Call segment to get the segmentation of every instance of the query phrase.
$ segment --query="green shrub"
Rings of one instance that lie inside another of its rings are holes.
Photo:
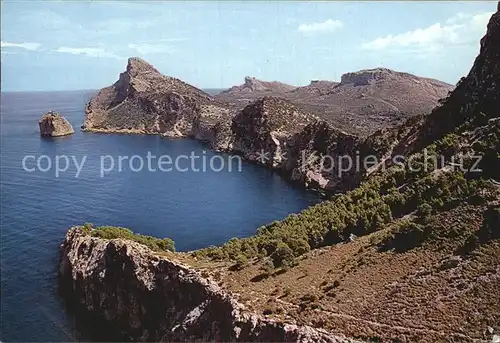
[[[298,257],[313,249],[346,241],[350,234],[362,236],[384,228],[389,222],[415,212],[419,218],[415,223],[399,231],[396,236],[398,242],[409,242],[411,237],[421,240],[426,238],[428,234],[427,221],[435,214],[452,208],[481,194],[489,194],[478,190],[490,188],[484,180],[467,176],[460,172],[442,172],[438,176],[423,172],[417,172],[391,167],[381,175],[375,175],[355,189],[344,194],[338,194],[331,199],[305,209],[299,215],[295,214],[260,228],[255,236],[239,239],[233,239],[218,248],[209,248],[196,251],[197,255],[218,259],[234,259],[241,254],[249,258],[260,258],[271,257],[276,266],[293,263],[292,257]]]
[[[293,253],[295,257],[301,256],[302,255],[310,251],[310,246],[306,240],[304,239],[296,239],[292,238],[290,239],[286,239],[286,244],[289,246]]]
[[[273,263],[274,267],[288,267],[292,266],[294,261],[294,257],[295,257],[292,249],[285,243],[280,243],[273,254],[271,256]]]
[[[427,222],[432,214],[433,210],[432,206],[425,202],[423,202],[423,203],[419,205],[417,209],[416,214],[420,221],[423,223]]]

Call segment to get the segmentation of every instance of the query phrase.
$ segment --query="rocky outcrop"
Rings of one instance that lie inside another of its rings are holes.
[[[329,93],[318,98],[317,101],[332,105],[341,113],[351,113],[356,115],[386,117],[387,119],[413,116],[430,112],[438,103],[440,99],[446,97],[448,92],[452,90],[453,86],[440,81],[382,68],[363,70],[342,75],[340,84],[333,88]]]
[[[262,92],[266,92],[285,93],[291,91],[298,87],[293,86],[283,83],[275,81],[264,81],[257,79],[254,77],[246,76],[243,84],[238,86],[234,86],[227,90],[221,93],[233,93],[231,94],[240,93]]]
[[[158,134],[169,137],[204,136],[206,132],[197,132],[198,128],[204,131],[221,117],[228,115],[227,111],[209,95],[194,87],[175,78],[162,75],[150,64],[139,58],[130,58],[125,72],[121,73],[118,81],[113,85],[103,89],[95,96],[91,100],[87,106],[85,119],[82,129],[86,131],[103,132],[120,132]]]
[[[243,155],[246,159],[260,163],[275,168],[280,168],[286,159],[286,154],[293,135],[299,132],[316,118],[300,110],[295,106],[286,100],[270,97],[265,97],[247,106],[238,114],[232,120],[229,150]]]
[[[281,98],[267,96],[254,101],[239,110],[230,107],[199,90],[179,80],[161,74],[152,66],[139,58],[130,58],[126,69],[115,84],[102,90],[92,98],[87,107],[83,130],[99,132],[113,132],[157,134],[169,137],[190,137],[207,142],[215,150],[239,154],[248,160],[265,165],[279,172],[287,178],[306,186],[334,191],[338,191],[339,185],[351,185],[352,181],[343,182],[342,177],[334,176],[336,169],[325,171],[320,162],[322,156],[328,153],[335,155],[350,152],[355,148],[356,138],[332,127],[325,122],[320,123],[319,119],[286,100]],[[260,87],[260,81],[247,78],[247,86],[258,91]],[[305,154],[316,159],[313,164],[309,161]],[[320,154],[316,154],[316,148],[322,148]]]
[[[130,58],[126,69],[115,84],[100,91],[88,104],[83,129],[89,131],[159,134],[168,137],[190,137],[208,142],[213,149],[238,154],[251,161],[262,164],[279,172],[287,178],[305,186],[336,192],[349,189],[357,185],[367,172],[364,165],[341,165],[375,152],[375,157],[382,158],[394,144],[393,140],[380,137],[363,139],[338,128],[331,121],[315,115],[309,109],[311,103],[299,105],[282,97],[263,96],[268,89],[294,99],[302,98],[321,100],[322,114],[332,108],[355,109],[357,118],[369,118],[373,115],[389,117],[408,110],[411,116],[415,114],[407,106],[406,100],[411,99],[413,107],[420,98],[419,111],[430,109],[441,95],[449,89],[449,85],[436,81],[383,69],[368,70],[344,75],[341,85],[324,81],[312,83],[306,89],[283,87],[277,83],[268,83],[247,77],[244,85],[233,88],[225,94],[230,97],[237,93],[253,94],[249,97],[236,97],[244,100],[235,105],[213,97],[177,79],[163,75],[147,62],[137,58]],[[320,91],[317,96],[314,90]],[[256,100],[251,97],[257,94]],[[344,156],[344,161],[338,162]]]
[[[439,100],[446,97],[454,86],[437,80],[383,68],[376,68],[343,74],[340,82],[320,80],[314,80],[307,86],[295,87],[282,84],[278,82],[266,82],[247,77],[243,85],[235,86],[228,90],[214,96],[217,99],[228,103],[238,111],[248,104],[265,96],[277,97],[288,100],[305,112],[311,113],[326,121],[343,131],[356,135],[367,136],[383,128],[392,127],[402,124],[407,118],[428,113],[439,104]]]
[[[77,311],[92,313],[97,320],[104,320],[123,333],[128,340],[137,341],[215,341],[324,342],[355,342],[331,334],[323,330],[271,320],[249,312],[228,293],[209,277],[203,277],[198,271],[167,256],[156,256],[149,248],[137,243],[120,239],[106,240],[91,236],[81,228],[76,227],[69,230],[61,247],[59,273],[61,289],[66,298],[76,302]]]
[[[70,135],[74,133],[72,125],[61,115],[54,111],[48,111],[39,121],[40,136],[45,136],[54,137]]]
[[[323,189],[334,192],[347,189],[356,183],[363,171],[349,172],[340,172],[339,168],[331,165],[332,158],[337,158],[342,154],[353,154],[360,141],[356,137],[337,129],[283,98],[266,96],[252,102],[240,109],[236,109],[181,81],[161,74],[152,66],[143,60],[132,57],[128,62],[126,71],[121,74],[118,81],[112,86],[103,89],[88,103],[83,129],[87,131],[157,134],[169,137],[190,137],[207,142],[215,150],[238,154],[250,161],[264,165],[277,171],[287,178],[307,187]],[[247,86],[257,91],[261,89],[259,81],[247,78]],[[312,87],[321,87],[320,83]]]

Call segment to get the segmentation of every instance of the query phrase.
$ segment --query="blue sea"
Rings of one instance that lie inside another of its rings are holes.
[[[1,98],[1,341],[47,341],[104,340],[104,336],[88,335],[85,324],[77,321],[67,310],[57,291],[57,275],[59,247],[68,228],[88,222],[98,225],[124,226],[140,233],[174,239],[177,250],[185,251],[222,243],[233,237],[251,236],[259,226],[301,210],[319,201],[318,195],[297,188],[284,181],[280,176],[259,166],[243,162],[240,173],[235,164],[229,172],[230,156],[212,152],[199,142],[186,139],[171,140],[155,136],[83,133],[79,130],[84,118],[84,107],[93,91],[70,92],[2,93]],[[220,171],[198,171],[184,164],[181,171],[153,171],[147,167],[138,171],[140,156],[145,162],[148,151],[155,156],[167,155],[173,159],[177,156],[194,154],[208,160],[216,156],[217,170],[223,161],[227,167]],[[75,128],[75,135],[43,140],[38,133],[38,119],[48,110],[56,110],[66,117]],[[120,172],[117,167],[101,176],[101,158],[108,155],[105,168],[110,169],[111,158],[117,163],[119,156],[137,156],[131,166],[125,161]],[[56,175],[55,164],[58,157],[60,171]],[[81,165],[80,174],[73,161]],[[64,172],[66,160],[70,162]]]

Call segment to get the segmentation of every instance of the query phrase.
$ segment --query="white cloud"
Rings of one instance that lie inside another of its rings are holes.
[[[20,43],[16,43],[1,41],[1,45],[0,43],[1,48],[18,48],[27,50],[34,51],[38,50],[41,45],[42,44],[37,43],[27,42]]]
[[[79,48],[63,47],[59,47],[55,52],[61,53],[65,53],[90,57],[103,58],[115,58],[119,59],[120,57],[115,54],[105,50],[104,48],[89,47]]]
[[[128,47],[129,48],[134,50],[141,54],[147,55],[148,54],[163,54],[161,53],[172,54],[178,51],[174,48],[170,46],[162,44],[161,44],[140,43],[142,44],[129,44]]]
[[[390,48],[413,48],[433,50],[438,48],[443,45],[453,45],[477,42],[482,33],[484,34],[487,23],[493,12],[487,12],[474,15],[459,13],[445,21],[445,24],[437,23],[425,28],[421,28],[396,35],[390,34],[384,37],[380,37],[368,42],[363,43],[361,47],[368,50],[380,50]]]
[[[298,27],[298,31],[304,33],[323,33],[336,31],[344,26],[343,22],[342,22],[338,20],[329,19],[323,22],[322,22],[306,24],[300,24]]]

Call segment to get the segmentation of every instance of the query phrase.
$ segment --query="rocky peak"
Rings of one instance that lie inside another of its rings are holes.
[[[254,77],[246,76],[244,80],[244,84],[243,87],[248,89],[251,91],[262,91],[266,90],[266,86],[265,86],[264,82],[259,80]]]
[[[149,72],[160,74],[160,73],[155,67],[144,60],[138,57],[130,57],[127,64],[126,71],[130,76],[135,77],[140,74],[142,73]]]
[[[173,137],[184,136],[192,134],[193,123],[198,120],[204,106],[213,105],[210,109],[218,106],[207,93],[176,78],[163,75],[157,69],[147,62],[137,57],[128,58],[126,70],[120,74],[119,79],[112,85],[101,90],[91,100],[87,106],[85,122],[82,129],[93,131],[138,133],[155,133]],[[222,112],[217,109],[215,113]]]
[[[246,76],[244,80],[245,81],[244,84],[250,87],[251,86],[258,80],[254,77],[248,76]]]

